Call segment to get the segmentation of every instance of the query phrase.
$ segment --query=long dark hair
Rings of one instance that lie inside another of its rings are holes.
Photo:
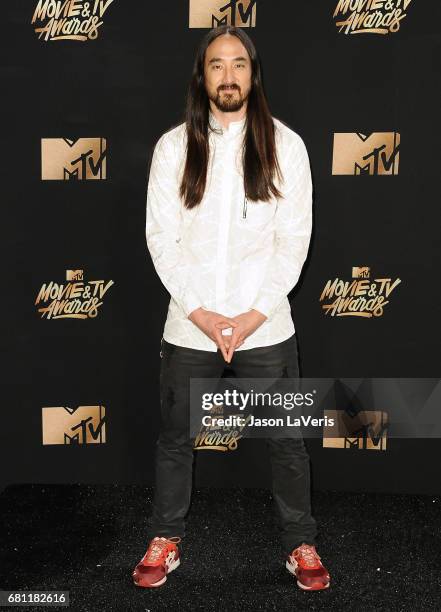
[[[221,26],[209,31],[201,42],[197,52],[187,98],[186,115],[187,148],[185,165],[180,187],[180,194],[186,208],[191,209],[200,203],[205,192],[209,154],[208,132],[209,128],[209,99],[205,88],[204,69],[205,56],[207,48],[217,37],[226,34],[235,35],[242,43],[250,56],[252,72],[250,92],[248,98],[242,158],[245,196],[252,201],[261,200],[265,201],[281,195],[274,182],[276,175],[280,178],[281,174],[276,151],[274,123],[269,110],[263,86],[260,63],[255,46],[249,37],[242,29],[232,26]]]

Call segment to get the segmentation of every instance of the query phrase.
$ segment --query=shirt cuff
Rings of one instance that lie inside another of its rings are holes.
[[[258,311],[267,317],[266,321],[270,321],[276,309],[277,304],[274,306],[274,300],[267,298],[263,296],[259,296],[253,303],[250,308]]]
[[[188,291],[184,297],[181,301],[181,307],[184,311],[187,318],[192,312],[202,306],[201,302],[197,295],[192,291]]]

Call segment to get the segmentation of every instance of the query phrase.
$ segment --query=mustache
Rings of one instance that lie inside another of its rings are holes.
[[[239,91],[240,91],[240,87],[236,84],[232,83],[233,84],[224,84],[220,85],[217,89],[218,92],[227,89],[235,89]]]

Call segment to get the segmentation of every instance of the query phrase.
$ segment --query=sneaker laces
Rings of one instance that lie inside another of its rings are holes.
[[[316,548],[310,545],[304,544],[295,549],[297,550],[299,555],[304,561],[307,566],[311,567],[316,566],[320,564],[320,558],[315,549]]]
[[[163,556],[167,550],[170,543],[176,544],[180,542],[182,538],[175,537],[168,539],[164,537],[156,537],[151,542],[144,558],[145,562],[153,563]]]

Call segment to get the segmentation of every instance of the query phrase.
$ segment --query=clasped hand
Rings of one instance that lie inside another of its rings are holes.
[[[245,312],[233,317],[227,317],[217,312],[206,310],[200,307],[192,312],[188,318],[211,339],[213,340],[221,351],[225,361],[230,364],[235,349],[242,345],[246,338],[253,333],[265,321],[267,317],[255,309]],[[224,335],[221,331],[232,327],[233,330],[231,335]]]

